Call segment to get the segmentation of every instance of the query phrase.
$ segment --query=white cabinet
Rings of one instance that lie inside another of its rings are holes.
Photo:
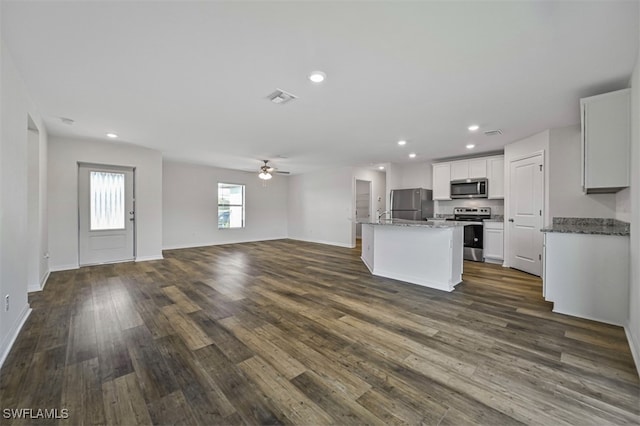
[[[487,159],[487,163],[488,193],[488,199],[504,199],[504,156],[498,156],[496,157],[491,157]]]
[[[484,233],[483,238],[484,242],[483,249],[483,255],[485,262],[498,263],[502,264],[504,257],[504,243],[503,239],[504,231],[504,223],[500,222],[484,221]]]
[[[483,157],[479,159],[468,160],[468,170],[469,178],[487,178],[487,161]]]
[[[468,177],[468,161],[456,161],[451,163],[450,162],[451,167],[450,180],[454,180],[467,179]]]
[[[588,193],[612,193],[629,186],[630,174],[630,132],[631,128],[630,105],[630,89],[618,91],[581,99],[582,137],[582,180],[583,190]]]
[[[486,157],[433,164],[433,200],[451,200],[450,193],[450,183],[452,180],[482,178],[487,178],[489,190],[488,199],[504,199],[504,156],[499,156]]]
[[[554,303],[554,312],[580,317],[622,326],[626,324],[628,312],[629,276],[629,236],[577,234],[569,233],[547,232],[545,236],[545,252],[544,293],[545,299]]]
[[[483,178],[487,177],[487,163],[486,158],[480,158],[478,159],[464,160],[456,161],[451,163],[451,171],[450,180],[456,180],[472,178]]]
[[[438,164],[433,164],[433,195],[432,193],[433,200],[451,200],[450,193],[451,167],[451,163],[440,163]]]

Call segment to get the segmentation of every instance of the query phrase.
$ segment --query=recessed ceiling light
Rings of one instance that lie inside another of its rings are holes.
[[[106,136],[110,138],[118,138],[118,135],[116,133],[110,132],[111,133],[107,133]]]
[[[379,166],[378,168],[379,170],[383,170],[386,168],[383,166]]]
[[[406,145],[407,141],[405,140],[400,140],[396,143],[400,146],[402,146]]]
[[[468,149],[472,149],[476,146],[473,144],[467,144],[466,147]]]
[[[479,129],[479,126],[477,125],[470,125],[468,128],[469,131],[475,131]]]
[[[326,74],[324,72],[320,71],[315,71],[311,73],[310,73],[308,77],[311,82],[315,83],[319,83],[323,82],[326,78]]]
[[[410,153],[409,156],[409,158],[414,158],[416,157],[416,153]]]

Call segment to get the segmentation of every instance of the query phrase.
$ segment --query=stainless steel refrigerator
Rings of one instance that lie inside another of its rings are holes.
[[[434,210],[432,196],[432,190],[420,188],[407,189],[392,190],[390,195],[391,199],[391,217],[395,219],[422,220],[433,217]]]

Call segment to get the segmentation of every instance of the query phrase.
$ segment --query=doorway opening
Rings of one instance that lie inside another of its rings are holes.
[[[27,286],[28,292],[41,291],[48,276],[48,237],[46,213],[46,149],[40,146],[40,131],[31,116],[27,115],[27,227]]]
[[[355,211],[356,215],[356,240],[360,240],[362,236],[362,224],[359,222],[365,222],[370,220],[371,216],[371,190],[372,182],[370,181],[356,179]]]
[[[135,260],[135,209],[134,186],[135,168],[128,167],[95,164],[79,163],[78,175],[79,253],[79,266],[131,261]]]

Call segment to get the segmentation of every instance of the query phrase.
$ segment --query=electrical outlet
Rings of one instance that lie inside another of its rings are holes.
[[[8,312],[10,307],[10,297],[11,296],[7,295],[5,297],[5,312]]]

